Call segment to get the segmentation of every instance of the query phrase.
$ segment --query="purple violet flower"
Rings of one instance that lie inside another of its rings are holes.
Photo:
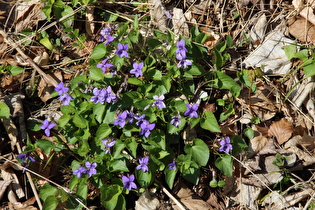
[[[78,178],[81,178],[82,174],[86,173],[86,169],[83,167],[81,166],[72,173],[75,175],[77,175]]]
[[[46,136],[50,136],[50,130],[55,126],[57,125],[53,123],[50,123],[48,119],[45,119],[43,123],[40,127],[45,132]]]
[[[105,99],[107,103],[111,103],[112,101],[113,105],[117,100],[117,96],[113,93],[111,86],[108,86],[106,89]]]
[[[200,106],[196,103],[192,106],[191,107],[189,103],[186,103],[187,111],[185,111],[184,115],[187,116],[189,115],[190,119],[191,118],[195,117],[198,118],[198,115],[196,111],[198,110],[198,106]]]
[[[101,142],[103,143],[105,147],[102,149],[105,149],[105,154],[111,153],[110,152],[110,148],[114,146],[116,142],[116,140],[112,139],[105,139]]]
[[[104,44],[106,45],[113,41],[115,38],[116,37],[111,36],[111,32],[113,30],[109,27],[104,27],[100,32],[101,36],[100,38],[100,42],[104,42],[106,39],[106,42]]]
[[[188,65],[192,65],[192,62],[190,60],[186,59],[186,54],[178,53],[177,52],[176,57],[179,61],[179,63],[177,65],[178,68],[184,68],[184,70],[187,66]]]
[[[97,173],[96,169],[95,169],[97,165],[97,163],[95,162],[91,164],[91,163],[87,161],[85,164],[86,170],[87,175],[88,173],[88,177],[91,177],[92,175]]]
[[[147,124],[149,123],[148,120],[145,120],[145,116],[146,118],[145,114],[143,114],[140,116],[136,115],[134,118],[137,120],[136,125],[138,126],[142,126],[140,125],[144,123]]]
[[[180,123],[181,123],[180,118],[181,120],[181,116],[177,115],[179,116],[172,116],[172,120],[169,122],[176,127],[179,127]]]
[[[58,91],[58,95],[60,96],[67,92],[69,89],[70,88],[65,87],[63,82],[61,82],[53,89],[56,91]]]
[[[118,43],[118,50],[114,53],[118,55],[119,55],[120,58],[124,57],[128,57],[129,56],[127,50],[128,50],[128,46],[130,45],[127,44],[123,45],[120,43]]]
[[[124,111],[120,114],[119,114],[117,118],[118,118],[118,119],[114,121],[114,125],[118,125],[122,128],[125,126],[127,117],[127,111]]]
[[[22,160],[22,166],[24,167],[28,167],[30,162],[35,162],[35,160],[30,154],[30,152],[25,153],[27,154],[18,154],[17,157]],[[23,174],[25,172],[25,168],[23,168],[22,170]]]
[[[232,151],[232,145],[230,143],[230,137],[226,137],[225,139],[220,141],[220,144],[221,146],[218,151],[221,152],[229,153],[230,151],[231,149]]]
[[[177,42],[176,46],[177,46],[176,54],[177,54],[179,53],[184,55],[185,56],[186,56],[186,52],[188,52],[188,51],[185,47],[185,41],[186,40],[182,39],[181,40]]]
[[[165,16],[170,19],[173,17],[173,12],[171,10],[167,10],[166,12],[165,10]]]
[[[144,135],[147,139],[148,137],[149,136],[151,132],[150,131],[154,129],[155,125],[153,122],[153,124],[149,124],[149,122],[145,123],[143,123],[139,126],[141,127],[140,134],[140,135]]]
[[[71,99],[72,99],[74,98],[67,93],[63,93],[59,98],[61,101],[63,105],[69,105]]]
[[[136,77],[143,76],[142,69],[144,65],[144,63],[142,62],[138,64],[139,63],[134,62],[133,64],[133,68],[130,72],[131,74],[135,74]]]
[[[139,164],[136,168],[136,170],[140,170],[141,168],[142,172],[147,172],[148,170],[148,166],[147,166],[149,161],[149,157],[147,156],[143,158],[140,157],[139,160]]]
[[[94,96],[91,97],[90,100],[92,102],[95,104],[99,103],[104,104],[105,98],[105,97],[107,93],[106,89],[103,88],[103,89],[94,88],[93,91]]]
[[[128,177],[126,176],[122,176],[122,180],[124,184],[123,189],[127,189],[129,190],[133,189],[137,189],[137,187],[135,183],[134,184],[134,180],[135,178],[133,174]]]
[[[105,59],[100,63],[97,64],[96,67],[101,69],[103,73],[104,74],[108,72],[108,68],[109,69],[115,65],[108,63],[107,64],[108,58]]]
[[[132,112],[128,112],[127,110],[127,116],[126,120],[130,123],[132,123],[134,120],[136,115]]]
[[[157,96],[159,95],[154,95],[153,98],[155,100],[152,105],[153,107],[156,106],[157,106],[158,109],[166,108],[166,106],[164,102],[163,101],[165,97],[163,96],[165,95],[161,95]]]
[[[168,167],[169,170],[176,169],[176,163],[174,159],[172,162],[172,163],[169,164],[169,169]]]

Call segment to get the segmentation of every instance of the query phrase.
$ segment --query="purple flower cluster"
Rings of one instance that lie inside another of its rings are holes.
[[[136,170],[140,170],[141,168],[142,172],[147,172],[149,170],[147,164],[148,166],[149,158],[147,155],[146,157],[142,158],[140,156],[139,160],[139,164],[136,168]]]
[[[177,67],[181,68],[185,68],[184,69],[188,66],[186,65],[192,65],[192,62],[191,61],[187,59],[186,54],[188,51],[185,47],[185,43],[184,39],[182,39],[176,44],[177,48],[176,53],[176,57],[179,61],[177,65]]]
[[[133,68],[130,72],[130,73],[135,75],[136,77],[143,76],[142,69],[144,65],[144,63],[142,62],[138,64],[139,63],[134,62],[133,64]]]
[[[114,146],[116,142],[116,140],[112,139],[105,139],[101,142],[103,143],[105,147],[103,149],[105,150],[105,154],[111,153],[110,152],[110,148]]]
[[[108,59],[107,57],[106,59],[105,59],[101,62],[96,65],[96,67],[101,69],[103,73],[103,74],[108,73],[112,74],[110,75],[115,75],[117,73],[115,69],[113,64],[109,63],[107,63]]]
[[[133,189],[137,189],[137,187],[135,183],[134,184],[134,180],[135,178],[133,174],[128,177],[126,176],[122,176],[122,180],[124,184],[123,189],[127,189],[129,190]]]
[[[87,161],[86,163],[85,161],[85,167],[81,166],[72,173],[75,175],[77,175],[78,178],[82,178],[80,177],[85,173],[89,176],[87,177],[91,177],[92,175],[97,173],[96,169],[97,165],[97,163],[96,162],[92,163],[91,163]]]
[[[117,118],[114,122],[114,125],[118,125],[122,128],[124,127],[127,122],[131,123],[135,120],[137,120],[137,122],[135,124],[141,128],[139,135],[144,135],[147,139],[150,134],[151,134],[151,130],[153,130],[155,126],[155,124],[150,124],[148,120],[145,119],[145,115],[144,114],[140,116],[133,113],[126,110],[119,114],[118,114]]]
[[[25,153],[27,154],[20,154],[16,156],[23,161],[22,162],[23,167],[24,167],[28,167],[30,162],[35,162],[35,160],[30,154],[30,152]],[[25,171],[25,169],[23,168],[22,172],[24,173]]]
[[[63,105],[69,105],[71,99],[72,99],[74,98],[67,93],[67,90],[68,92],[69,88],[65,87],[63,82],[60,82],[55,88],[54,90],[58,92],[59,98],[62,102]]]
[[[116,38],[112,36],[111,35],[112,29],[109,27],[104,27],[100,32],[101,36],[100,38],[100,42],[105,42],[104,44],[106,45],[113,41]]]
[[[93,89],[93,95],[95,95],[91,97],[90,100],[92,102],[95,104],[99,103],[104,104],[105,100],[108,103],[113,103],[113,104],[117,101],[117,97],[113,92],[111,86],[108,86],[105,90],[105,88],[100,89],[96,88]]]
[[[117,56],[118,54],[120,58],[124,57],[128,57],[129,56],[127,51],[129,46],[128,44],[123,45],[120,43],[119,42],[117,48],[118,48],[116,52],[115,53]]]
[[[218,151],[221,152],[229,153],[230,151],[231,149],[232,151],[232,146],[230,142],[230,138],[228,137],[226,137],[226,138],[220,141],[220,144],[221,146]]]
[[[155,100],[152,105],[153,107],[155,106],[159,109],[166,108],[166,106],[164,102],[163,101],[165,97],[163,96],[165,95],[154,95],[153,98]]]
[[[45,119],[43,123],[40,127],[45,132],[46,136],[50,136],[50,130],[57,125],[53,123],[50,123],[48,119]]]

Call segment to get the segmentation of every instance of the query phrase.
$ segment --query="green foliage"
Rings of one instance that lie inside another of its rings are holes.
[[[5,103],[1,102],[0,103],[0,118],[9,118],[10,116],[10,109]]]
[[[141,192],[146,188],[152,187],[157,178],[156,174],[164,174],[166,184],[172,189],[178,175],[194,184],[198,184],[202,168],[209,164],[210,152],[216,157],[215,166],[224,174],[232,177],[233,169],[232,157],[227,154],[219,154],[214,151],[210,151],[208,144],[200,135],[190,143],[185,142],[183,147],[179,146],[184,140],[182,133],[189,127],[202,132],[221,132],[217,117],[220,122],[224,121],[230,116],[234,114],[233,103],[233,97],[238,97],[242,87],[221,69],[229,59],[228,49],[234,47],[233,39],[228,36],[226,40],[216,46],[213,54],[209,56],[206,48],[202,45],[209,36],[200,32],[197,27],[191,28],[191,38],[181,37],[188,51],[186,55],[191,64],[184,67],[180,66],[176,56],[178,49],[177,44],[179,40],[174,40],[174,35],[170,30],[166,33],[157,30],[153,31],[153,37],[141,37],[139,20],[136,15],[133,23],[123,22],[114,28],[111,35],[116,38],[108,44],[101,43],[96,46],[91,54],[89,64],[89,72],[85,75],[80,75],[74,78],[69,86],[69,94],[73,97],[67,105],[63,105],[60,110],[63,114],[58,121],[58,131],[64,138],[55,144],[47,140],[38,140],[35,145],[48,155],[53,151],[67,149],[73,156],[71,168],[74,173],[69,184],[69,188],[76,191],[76,196],[86,204],[91,184],[100,191],[102,205],[107,209],[125,209],[126,205],[125,194],[131,191]],[[209,111],[193,110],[198,116],[188,112],[187,104],[194,105],[194,97],[199,88],[209,87],[228,91],[234,96],[228,100],[207,98],[203,100],[217,100],[225,111],[218,116]],[[58,20],[73,11],[63,2],[51,0],[46,3],[43,12],[48,20],[53,16]],[[56,202],[60,202],[57,189],[45,185],[40,192],[48,208],[56,208]],[[80,35],[78,30],[72,30],[72,19],[68,19],[62,22],[70,38],[77,39],[79,44],[84,42],[84,36]],[[233,152],[247,151],[247,146],[243,138],[232,136]],[[57,45],[44,33],[39,42],[52,51]],[[202,66],[203,59],[212,60],[217,71],[208,72]],[[124,183],[122,177],[129,177],[135,175],[134,183],[138,189],[128,189],[128,184]],[[124,45],[128,44],[128,57],[124,57],[117,51],[120,44]],[[148,170],[138,169],[140,158],[149,157],[147,165]],[[130,71],[135,67],[135,63],[143,65],[140,76]],[[245,85],[251,86],[247,75],[245,71],[239,77]],[[102,63],[107,58],[106,64],[111,64],[115,67],[102,69],[98,64]],[[95,164],[95,170],[89,174],[86,163]],[[72,0],[73,5],[91,3],[85,0]],[[200,86],[196,78],[204,76],[206,82]],[[214,185],[224,187],[225,181],[219,181]],[[116,16],[111,14],[107,19],[114,20]],[[85,170],[81,175],[77,175],[80,168]],[[175,165],[170,168],[171,160],[175,160]],[[123,117],[128,111],[128,119]],[[103,94],[98,96],[98,90]],[[155,99],[160,96],[164,99]],[[154,124],[154,128],[148,128]],[[66,144],[68,148],[62,147]],[[143,115],[144,119],[140,120]]]

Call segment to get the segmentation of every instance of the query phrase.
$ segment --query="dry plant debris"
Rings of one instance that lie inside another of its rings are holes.
[[[170,192],[163,191],[154,193],[145,191],[136,202],[136,209],[149,209],[164,208],[167,202],[170,209],[222,209],[227,208],[244,209],[259,209],[314,208],[315,204],[315,151],[314,122],[315,118],[314,91],[314,75],[306,78],[302,68],[297,68],[302,64],[295,58],[288,58],[283,47],[295,44],[295,52],[301,48],[314,48],[315,38],[315,30],[314,1],[304,1],[300,0],[286,1],[282,0],[272,1],[245,0],[239,1],[226,0],[175,1],[148,0],[142,8],[127,1],[118,9],[112,10],[120,14],[117,21],[130,20],[129,16],[144,10],[150,17],[152,26],[166,32],[171,29],[177,37],[181,35],[189,37],[192,26],[198,26],[199,30],[209,35],[205,43],[211,54],[217,45],[229,35],[238,46],[233,49],[231,56],[222,69],[237,81],[236,74],[244,69],[244,65],[249,69],[259,68],[271,80],[254,76],[252,83],[256,88],[255,92],[251,92],[252,87],[243,87],[240,95],[235,98],[234,113],[221,123],[221,134],[201,134],[194,129],[187,128],[183,134],[188,142],[198,136],[207,136],[209,148],[218,148],[218,140],[224,136],[235,135],[244,136],[243,130],[247,128],[253,131],[252,137],[246,139],[251,151],[247,154],[238,154],[234,156],[234,172],[232,177],[224,177],[227,185],[222,188],[201,187],[203,196],[197,196],[197,190],[179,178],[174,191]],[[10,107],[10,119],[1,118],[0,145],[1,168],[0,185],[0,200],[3,208],[16,209],[41,209],[41,204],[36,188],[32,189],[28,183],[35,180],[37,186],[41,187],[48,182],[46,179],[31,179],[29,174],[27,182],[21,168],[4,160],[3,157],[17,164],[15,156],[21,152],[27,141],[48,140],[55,144],[56,137],[47,137],[40,131],[32,131],[25,127],[25,121],[34,120],[40,122],[46,114],[57,120],[60,116],[60,104],[56,103],[51,94],[55,85],[61,81],[69,81],[76,75],[87,70],[89,56],[97,42],[95,35],[104,23],[96,12],[100,6],[117,7],[120,3],[107,3],[102,2],[86,7],[84,18],[76,21],[79,27],[85,27],[87,39],[72,38],[66,37],[63,27],[56,20],[39,32],[47,31],[53,37],[61,37],[62,49],[49,50],[46,44],[40,43],[36,38],[36,34],[28,35],[20,42],[18,36],[26,29],[37,29],[43,26],[40,12],[42,8],[40,1],[34,0],[26,2],[4,3],[0,2],[0,62],[2,66],[13,65],[25,68],[22,73],[15,75],[1,72],[0,101]],[[53,179],[66,188],[69,186],[71,171],[54,167],[55,163],[60,163],[64,157],[72,154],[57,155],[53,150],[49,155],[38,148],[35,154],[41,162],[29,169],[49,179]],[[218,117],[223,108],[216,106],[216,101],[212,101],[204,106],[203,112],[209,111]],[[206,91],[216,98],[223,95],[227,98],[233,98],[222,90],[212,89]],[[203,170],[203,178],[209,182],[214,176],[206,172],[210,167]],[[71,16],[82,10],[86,6],[82,6],[73,11]],[[251,120],[257,116],[261,121],[255,125]],[[215,69],[205,61],[208,71]],[[170,19],[164,15],[168,11],[173,15]],[[30,94],[26,94],[25,87],[31,87]],[[22,45],[27,40],[31,41],[31,45]],[[99,192],[95,191],[90,196],[97,196]],[[286,188],[280,191],[278,185]],[[282,160],[284,165],[279,165]]]

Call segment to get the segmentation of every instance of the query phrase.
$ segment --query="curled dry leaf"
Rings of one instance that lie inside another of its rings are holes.
[[[288,28],[289,32],[292,36],[296,38],[300,41],[305,42],[310,42],[315,43],[315,26],[308,21],[304,18],[300,17],[294,17],[288,21]]]
[[[273,123],[270,127],[268,133],[271,137],[272,136],[276,137],[277,141],[280,145],[287,141],[288,141],[291,136],[293,132],[292,127],[292,122],[290,122],[285,119],[280,119],[282,120]]]
[[[254,153],[258,153],[260,151],[265,147],[268,142],[268,139],[265,135],[264,137],[263,133],[259,131],[262,130],[260,131],[266,130],[262,127],[255,126],[252,128],[254,131],[254,139],[253,137],[250,141],[250,148]]]

